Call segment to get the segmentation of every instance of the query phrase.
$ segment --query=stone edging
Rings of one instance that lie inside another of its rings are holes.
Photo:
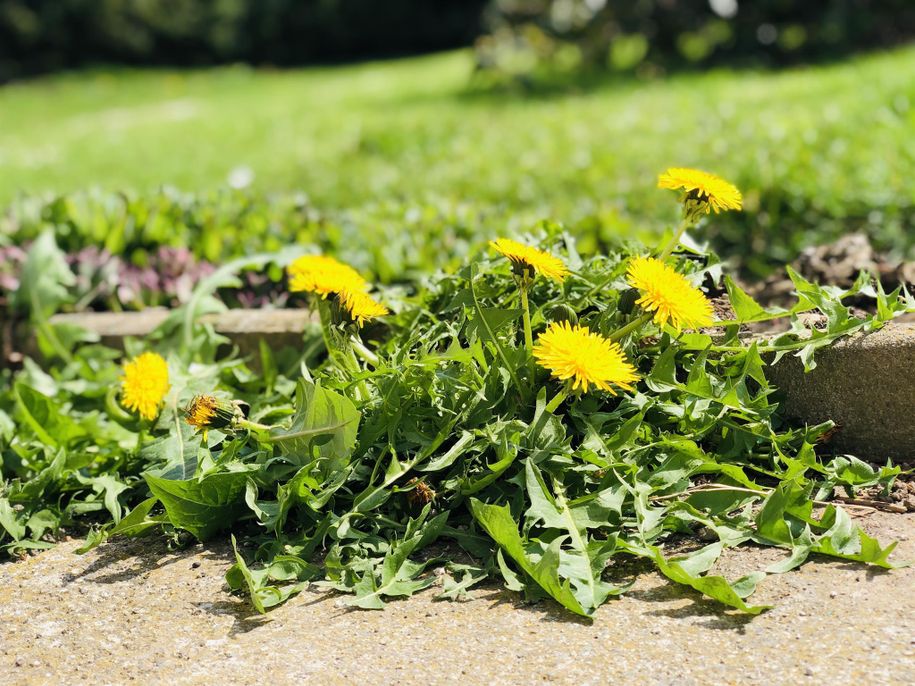
[[[829,445],[834,451],[850,453],[880,462],[890,458],[899,463],[915,464],[915,323],[890,323],[878,331],[853,336],[815,352],[816,368],[805,375],[800,359],[789,355],[767,369],[768,376],[784,396],[783,407],[788,417],[815,424],[832,418],[839,426]]]

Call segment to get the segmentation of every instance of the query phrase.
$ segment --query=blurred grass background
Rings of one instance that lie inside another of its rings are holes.
[[[79,302],[106,309],[173,301],[159,286],[122,288],[125,279],[154,282],[163,272],[206,270],[211,263],[294,244],[334,252],[384,283],[418,281],[436,267],[454,265],[493,236],[529,232],[545,219],[561,223],[587,253],[622,238],[651,240],[678,220],[676,195],[656,188],[657,174],[672,165],[704,168],[735,182],[745,194],[745,211],[713,217],[700,233],[749,276],[762,277],[809,245],[828,242],[852,231],[864,231],[878,250],[915,258],[915,44],[915,14],[904,0],[762,0],[751,5],[732,0],[624,3],[611,0],[450,0],[434,9],[416,0],[398,0],[383,11],[369,1],[130,0],[37,2],[0,0],[0,80],[44,73],[0,87],[0,304],[15,287],[28,244],[49,228],[84,283]],[[475,47],[410,57],[390,57],[467,43],[477,36]],[[386,59],[315,66],[320,61],[368,59],[376,54]],[[145,277],[124,276],[135,266]]]
[[[10,203],[18,193],[67,192],[91,186],[152,192],[164,181],[185,191],[208,191],[230,184],[269,192],[300,191],[324,211],[379,203],[463,201],[576,222],[595,216],[625,231],[661,230],[675,218],[676,204],[654,188],[656,175],[667,166],[684,165],[713,170],[738,184],[746,194],[747,211],[718,222],[726,239],[750,254],[759,251],[787,259],[803,243],[854,228],[868,230],[882,246],[910,250],[915,195],[915,48],[909,48],[828,65],[778,71],[717,71],[681,74],[649,83],[612,77],[577,89],[531,95],[479,92],[469,86],[473,61],[467,51],[348,66],[269,72],[240,67],[195,71],[98,71],[59,75],[0,88],[0,203]]]

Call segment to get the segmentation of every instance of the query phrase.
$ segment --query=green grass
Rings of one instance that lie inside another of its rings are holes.
[[[0,206],[19,193],[64,192],[91,186],[147,192],[164,183],[197,193],[224,185],[233,168],[252,169],[255,190],[304,191],[319,208],[352,208],[378,202],[460,201],[571,220],[589,216],[619,218],[622,227],[672,220],[677,207],[653,187],[657,172],[673,164],[710,169],[736,182],[746,193],[748,209],[737,228],[750,231],[758,247],[819,226],[868,227],[886,244],[907,248],[915,195],[915,47],[834,65],[781,72],[716,72],[642,83],[617,79],[573,92],[528,97],[470,93],[471,56],[464,52],[353,66],[273,72],[234,68],[187,72],[149,71],[87,72],[52,77],[0,88]]]

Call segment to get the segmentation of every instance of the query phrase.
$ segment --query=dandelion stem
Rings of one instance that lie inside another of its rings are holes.
[[[346,340],[346,354],[345,358],[348,364],[350,374],[353,376],[361,374],[362,370],[356,357],[352,344],[352,339]],[[356,388],[357,400],[362,401],[368,400],[370,396],[367,386],[364,379],[359,379],[356,383]]]
[[[380,361],[377,355],[366,347],[362,341],[355,335],[350,338],[350,343],[355,353],[365,362],[373,367],[377,367]]]
[[[644,313],[607,337],[612,341],[616,341],[621,339],[639,328],[650,320],[652,316],[651,313]]]
[[[541,432],[546,423],[548,417],[553,414],[558,407],[568,397],[568,388],[564,385],[546,405],[543,412],[539,416],[536,423],[531,430],[532,439],[535,443],[539,438]]]
[[[240,419],[236,422],[238,427],[254,431],[268,431],[276,427],[244,419]]]
[[[587,293],[585,297],[588,298],[592,297],[604,288],[611,282],[616,278],[616,274],[611,272],[611,274],[599,282],[590,289]]]
[[[322,337],[327,351],[328,357],[331,361],[339,367],[340,365],[339,360],[336,354],[336,347],[331,340],[330,335],[330,325],[326,300],[320,300],[318,303],[318,308]]]
[[[550,414],[554,413],[555,411],[568,396],[568,391],[566,387],[562,387],[549,402],[546,406],[544,412]]]
[[[525,345],[529,354],[532,354],[533,347],[532,330],[528,296],[528,289],[527,285],[523,283],[519,283],[520,295],[522,309]]]
[[[691,225],[691,223],[688,219],[684,218],[680,223],[675,233],[671,239],[663,248],[658,258],[663,261],[670,256],[673,251],[679,244],[683,234]]]

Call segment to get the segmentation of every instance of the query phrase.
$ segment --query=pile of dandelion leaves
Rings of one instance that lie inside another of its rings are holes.
[[[665,576],[735,609],[754,614],[766,609],[747,600],[765,574],[786,572],[819,554],[890,568],[892,543],[884,547],[861,530],[842,508],[828,502],[835,489],[890,484],[901,471],[889,465],[878,470],[851,456],[825,460],[817,442],[833,425],[794,427],[784,424],[764,369],[775,359],[794,354],[812,369],[815,350],[849,334],[873,330],[915,304],[905,290],[888,294],[866,273],[848,290],[818,286],[791,272],[799,300],[792,310],[766,310],[723,274],[721,262],[684,238],[713,212],[741,209],[740,193],[720,178],[676,168],[661,177],[661,186],[682,191],[683,223],[660,247],[622,246],[603,255],[582,256],[560,226],[546,223],[524,242],[496,239],[457,272],[431,275],[414,289],[374,293],[358,273],[328,256],[258,256],[223,270],[145,341],[128,340],[126,355],[102,346],[85,332],[47,324],[53,301],[32,310],[42,347],[53,364],[45,371],[29,360],[0,397],[0,547],[11,554],[46,546],[60,528],[88,518],[96,522],[83,550],[117,537],[164,535],[174,543],[231,536],[236,560],[226,579],[262,612],[312,584],[349,593],[353,605],[369,609],[436,584],[433,567],[445,567],[439,596],[458,600],[488,578],[532,598],[548,597],[584,617],[628,587],[611,581],[607,571],[625,559],[645,558]],[[309,293],[321,321],[305,333],[301,350],[278,352],[263,344],[256,360],[224,354],[226,340],[196,322],[198,314],[216,305],[208,295],[243,266],[264,266],[272,260],[288,269],[290,289]],[[785,559],[734,581],[708,573],[724,549],[747,542],[785,548]],[[741,323],[790,317],[791,331],[769,339],[746,340]],[[717,322],[700,286],[725,288],[735,317]],[[54,273],[53,242],[38,241],[30,258],[37,273]],[[875,298],[875,315],[859,317],[843,303],[853,296]],[[807,329],[797,315],[810,309],[823,313],[825,326]],[[35,281],[34,298],[60,298],[61,293]],[[671,542],[693,540],[688,553],[672,554]]]

